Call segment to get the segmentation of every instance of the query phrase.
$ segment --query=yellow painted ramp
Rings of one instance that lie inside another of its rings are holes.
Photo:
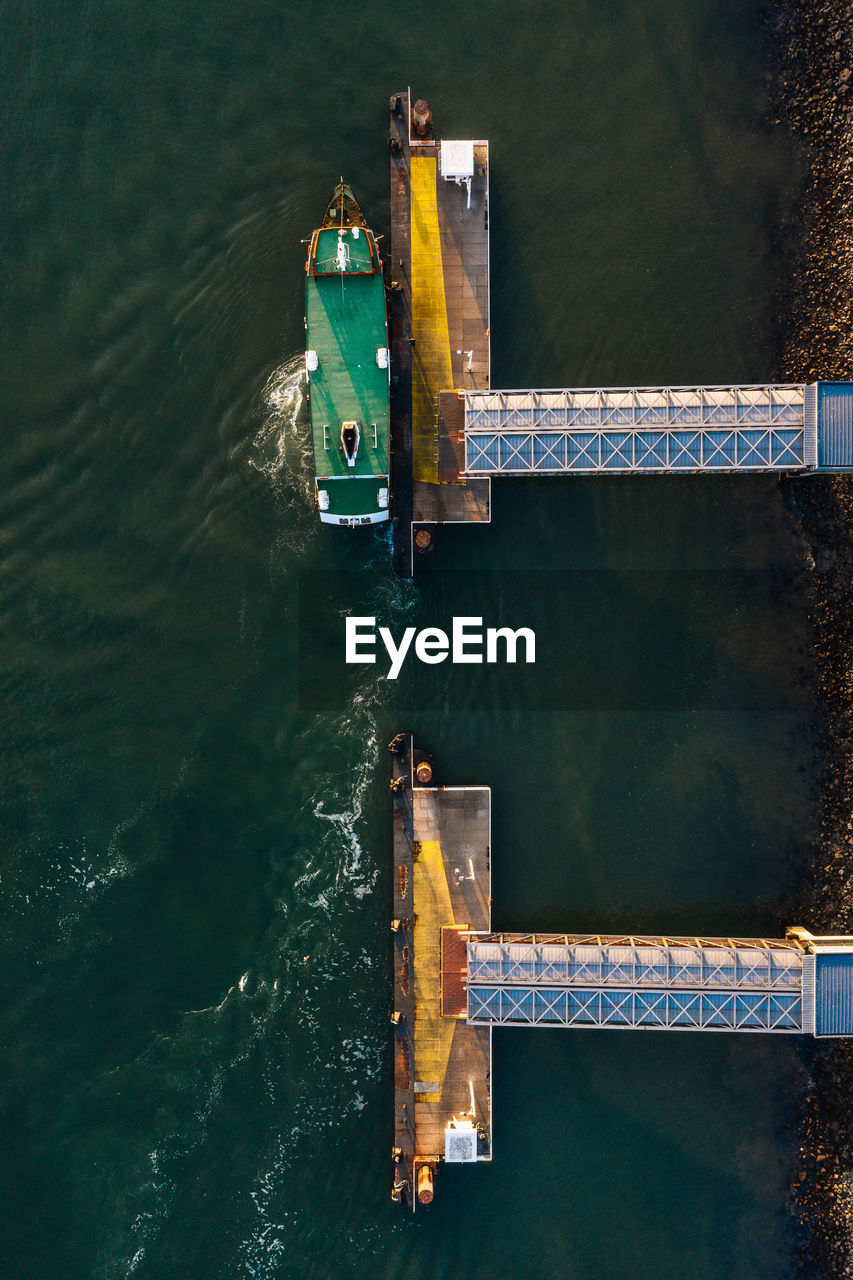
[[[411,159],[410,186],[411,190],[411,285],[412,331],[415,342],[412,351],[412,462],[414,479],[435,483],[439,481],[438,448],[438,393],[452,388],[453,381],[437,200],[437,159],[433,156],[413,155]]]
[[[423,840],[420,844],[420,854],[414,865],[414,901],[417,905],[414,935],[415,975],[415,1081],[422,1083],[435,1083],[440,1087],[435,1091],[420,1093],[416,1096],[422,1102],[438,1102],[448,1063],[455,1027],[455,1020],[441,1016],[441,927],[453,923],[453,911],[440,840]]]

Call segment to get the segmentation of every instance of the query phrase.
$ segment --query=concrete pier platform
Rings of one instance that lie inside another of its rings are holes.
[[[473,1131],[471,1159],[491,1159],[491,1029],[466,1024],[466,931],[490,929],[490,789],[486,787],[451,787],[417,782],[417,766],[432,763],[405,733],[393,755],[394,950],[395,1198],[416,1205],[419,1170],[426,1165],[433,1176],[453,1145],[454,1125]]]
[[[395,571],[411,577],[414,561],[413,526],[451,522],[482,522],[490,519],[490,479],[464,477],[464,422],[457,393],[490,388],[488,187],[489,177],[488,144],[484,141],[457,143],[437,139],[431,120],[420,136],[414,119],[409,91],[392,96],[390,122],[391,236],[390,268],[391,278],[390,336],[392,359],[391,422],[392,446],[392,507]],[[458,181],[452,178],[454,147],[463,149],[471,177]]]

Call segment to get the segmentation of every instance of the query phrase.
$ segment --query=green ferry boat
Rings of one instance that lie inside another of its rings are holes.
[[[315,495],[321,522],[345,526],[371,525],[389,520],[389,381],[390,375],[384,278],[375,236],[366,223],[351,189],[341,181],[332,194],[322,224],[310,237],[306,273],[306,359],[315,474]]]

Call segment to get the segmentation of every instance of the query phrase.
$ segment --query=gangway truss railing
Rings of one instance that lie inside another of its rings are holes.
[[[547,988],[470,986],[469,990],[467,1020],[470,1025],[531,1025],[637,1029],[646,1028],[778,1032],[799,1033],[803,1031],[802,998],[799,992],[781,993],[620,989],[609,990],[578,988],[553,990]]]
[[[816,386],[803,384],[745,384],[724,386],[597,388],[545,391],[465,392],[465,424],[466,474],[658,473],[701,471],[795,471],[814,467],[817,461]]]

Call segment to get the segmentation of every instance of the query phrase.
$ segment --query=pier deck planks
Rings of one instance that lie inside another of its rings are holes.
[[[394,794],[394,911],[402,926],[394,934],[394,1008],[402,1015],[395,1028],[395,1144],[402,1154],[396,1180],[415,1188],[418,1163],[437,1163],[444,1154],[444,1131],[449,1120],[470,1110],[470,1087],[473,1083],[476,1117],[491,1137],[491,1035],[489,1029],[469,1027],[465,1021],[463,990],[464,948],[455,935],[458,929],[486,930],[490,928],[490,790],[486,787],[421,787],[416,784]],[[407,734],[404,751],[394,757],[393,776],[413,778],[414,745]],[[479,1158],[490,1159],[491,1143]]]
[[[488,185],[488,143],[474,143],[475,168],[469,209],[466,189],[440,176],[440,142],[433,137],[424,142],[409,139],[409,92],[392,97],[390,136],[395,145],[390,155],[391,213],[392,490],[395,570],[405,577],[413,573],[412,523],[487,522],[490,518],[490,479],[464,477],[464,443],[452,415],[439,412],[443,393],[490,388]]]

